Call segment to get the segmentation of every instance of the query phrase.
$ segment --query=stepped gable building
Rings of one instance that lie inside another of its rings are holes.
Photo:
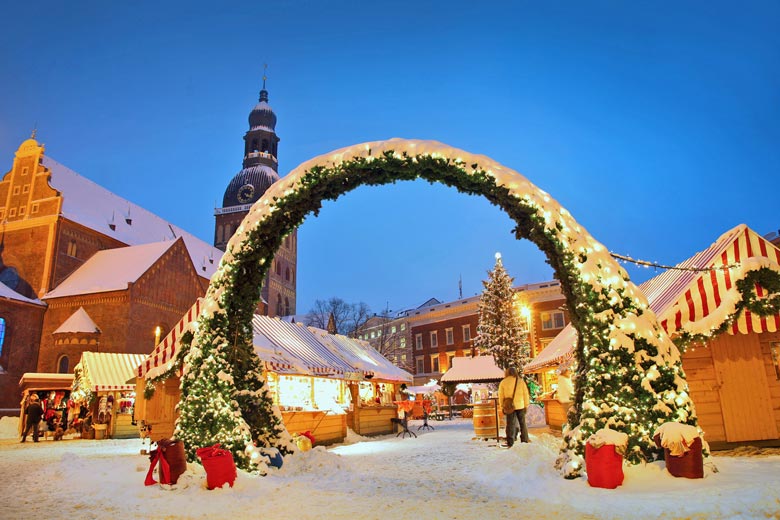
[[[153,349],[155,338],[165,334],[205,291],[223,252],[141,207],[122,198],[51,159],[33,136],[18,147],[11,170],[0,180],[0,365],[0,414],[17,413],[19,408],[19,380],[25,371],[71,372],[85,349],[107,352],[148,352]],[[130,275],[122,258],[144,259]],[[117,256],[94,272],[99,259],[109,256],[109,252],[116,252]],[[147,247],[155,253],[140,255],[133,246]],[[85,280],[79,291],[72,290],[79,280]]]
[[[249,114],[249,129],[244,136],[244,153],[242,169],[232,178],[224,194],[222,207],[215,209],[215,221],[214,246],[224,251],[230,239],[252,206],[266,191],[269,187],[279,179],[277,154],[279,139],[275,130],[277,119],[275,113],[268,103],[268,92],[265,87],[265,76],[258,103]],[[262,300],[267,304],[266,314],[272,317],[292,315],[296,313],[297,253],[297,230],[285,237],[275,256],[261,291]]]

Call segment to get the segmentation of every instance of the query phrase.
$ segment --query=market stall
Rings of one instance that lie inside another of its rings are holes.
[[[545,419],[547,424],[550,428],[560,430],[567,421],[567,414],[571,405],[568,395],[564,403],[558,396],[558,378],[562,367],[567,367],[571,365],[574,351],[572,346],[576,344],[576,330],[569,324],[562,332],[558,334],[546,348],[535,358],[524,367],[524,373],[528,374],[533,373],[539,374],[542,393],[538,399],[544,404]]]
[[[309,327],[318,340],[352,367],[358,371],[349,381],[351,401],[347,413],[347,423],[350,429],[361,435],[376,435],[392,433],[393,429],[392,419],[398,417],[398,409],[394,402],[400,397],[400,385],[411,383],[414,378],[411,374],[394,365],[366,342],[341,335],[328,333],[321,329]]]
[[[504,376],[503,370],[497,366],[492,356],[480,356],[476,357],[453,357],[451,368],[441,378],[442,383],[450,382],[455,383],[499,383]],[[487,395],[475,396],[473,404],[473,420],[476,437],[486,439],[494,438],[498,441],[501,437],[501,431],[505,428],[506,422],[505,416],[498,407],[497,384],[495,389]]]
[[[74,378],[73,374],[45,373],[24,373],[19,382],[21,393],[21,407],[19,425],[19,436],[23,432],[26,421],[25,408],[29,401],[31,395],[37,395],[44,410],[44,418],[54,413],[55,420],[66,425],[78,416],[78,411],[74,406],[70,398],[71,390]],[[50,434],[48,430],[42,423],[40,430],[45,438]]]
[[[81,359],[74,369],[74,377],[71,398],[75,403],[87,408],[96,439],[107,438],[131,438],[137,436],[138,430],[134,422],[134,409],[136,397],[135,384],[127,382],[134,378],[138,365],[143,362],[146,356],[139,354],[101,353],[87,351],[82,353]]]
[[[398,384],[412,380],[411,375],[397,368],[366,345],[362,346],[348,338],[335,336],[319,330],[269,317],[256,315],[253,319],[253,342],[256,353],[264,365],[266,378],[275,404],[280,410],[283,422],[290,433],[311,432],[317,446],[344,441],[348,426],[361,435],[392,432],[391,418],[396,416],[396,408],[393,404]],[[146,381],[172,369],[182,332],[175,338],[165,338],[150,356],[139,365],[137,391],[145,393],[144,403],[138,406],[137,417],[150,427],[153,440],[172,434],[175,421],[175,404],[179,401],[178,379],[176,375],[152,385],[152,390],[146,389]],[[188,326],[176,326],[175,330],[186,331]]]
[[[746,308],[733,317],[734,311],[747,300],[754,298],[756,307],[760,309],[759,303],[778,297],[772,281],[780,274],[780,249],[742,223],[721,235],[712,245],[679,264],[640,285],[659,324],[672,339],[686,347],[682,355],[682,365],[701,428],[706,432],[710,446],[728,446],[732,443],[754,442],[758,441],[776,444],[780,438],[780,314],[757,315]],[[525,368],[525,372],[540,372],[552,381],[561,364],[570,361],[577,345],[577,332],[570,324]],[[738,281],[752,281],[744,286],[752,290],[752,295],[745,297],[740,291]],[[685,335],[699,336],[701,341],[685,345]],[[552,390],[554,382],[549,384],[548,391]]]

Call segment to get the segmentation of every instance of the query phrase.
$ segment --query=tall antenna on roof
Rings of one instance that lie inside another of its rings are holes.
[[[268,65],[266,64],[264,64],[263,79],[263,90],[267,89],[266,88],[266,87],[267,73],[266,75]]]

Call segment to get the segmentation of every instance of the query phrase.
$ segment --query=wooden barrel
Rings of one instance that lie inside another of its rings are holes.
[[[488,402],[476,403],[473,408],[473,422],[476,437],[485,439],[497,437],[495,401],[486,401]],[[503,428],[505,423],[503,414],[499,412],[499,430]],[[499,431],[499,437],[502,433]]]

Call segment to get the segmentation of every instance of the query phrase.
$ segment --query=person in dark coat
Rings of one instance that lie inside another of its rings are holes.
[[[22,443],[26,442],[26,438],[31,428],[33,431],[33,441],[38,443],[39,431],[39,425],[44,414],[43,409],[36,394],[32,394],[29,403],[25,409],[26,419],[26,426],[21,441]]]

